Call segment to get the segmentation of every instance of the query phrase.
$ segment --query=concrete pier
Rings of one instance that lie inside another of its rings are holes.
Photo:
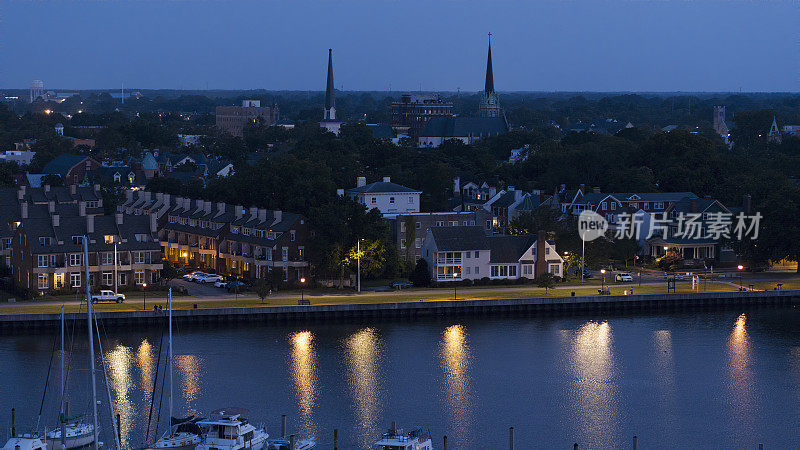
[[[218,324],[248,322],[283,323],[326,321],[344,321],[374,319],[409,319],[444,316],[523,315],[558,315],[602,313],[645,313],[698,308],[721,308],[743,306],[776,306],[800,303],[800,290],[777,291],[715,292],[698,293],[521,298],[509,299],[333,304],[325,305],[244,307],[230,308],[180,309],[173,310],[174,322],[190,324]],[[47,330],[56,329],[60,320],[60,314],[0,314],[0,333],[11,333],[22,330]],[[106,327],[136,327],[163,324],[167,311],[149,311],[118,311],[98,312],[97,316]],[[68,313],[66,319],[84,317],[84,313]]]

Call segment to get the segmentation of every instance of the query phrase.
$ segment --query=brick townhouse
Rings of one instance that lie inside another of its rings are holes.
[[[115,288],[115,253],[116,259],[117,286],[121,289],[158,281],[159,271],[163,268],[160,245],[157,238],[157,224],[155,215],[131,216],[120,214],[102,216],[85,213],[85,208],[79,207],[77,215],[69,208],[61,206],[49,211],[48,217],[22,218],[14,233],[11,246],[12,278],[17,288],[43,291],[55,289],[76,290],[86,284],[83,262],[83,237],[88,236],[90,285],[97,289],[104,287]]]

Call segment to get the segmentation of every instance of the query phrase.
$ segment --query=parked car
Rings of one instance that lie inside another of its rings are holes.
[[[179,273],[197,271],[194,267],[188,265],[184,265],[177,269],[178,274]]]
[[[227,288],[228,286],[228,282],[222,279],[219,280],[213,283],[214,286],[220,288]]]
[[[223,280],[223,277],[219,275],[213,274],[203,274],[201,275],[196,277],[194,281],[196,281],[202,283],[215,283]]]
[[[112,302],[121,303],[125,300],[125,296],[110,290],[101,290],[99,294],[94,294],[90,297],[93,304],[104,302]]]
[[[633,282],[633,278],[629,273],[621,272],[615,275],[615,281],[620,282]]]
[[[201,275],[205,275],[202,272],[198,271],[193,271],[191,272],[186,274],[182,276],[183,279],[187,281],[194,281],[195,278]]]
[[[249,287],[247,284],[239,281],[232,281],[227,283],[227,290],[230,292],[242,292],[248,289]]]
[[[413,287],[413,284],[407,281],[403,280],[397,280],[392,283],[391,286],[396,289],[401,289],[406,288]]]
[[[584,268],[583,271],[583,277],[586,278],[592,278],[593,275],[592,274],[590,270],[586,268]]]

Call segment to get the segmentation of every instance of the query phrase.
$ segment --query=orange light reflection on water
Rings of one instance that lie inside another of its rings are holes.
[[[314,346],[314,335],[308,331],[302,331],[290,335],[291,346],[291,372],[294,386],[300,409],[300,417],[303,429],[302,433],[308,436],[316,436],[316,427],[313,421],[313,410],[316,405],[317,391],[317,380],[316,357]]]
[[[449,413],[453,431],[454,442],[473,442],[469,437],[471,414],[471,405],[470,386],[468,373],[470,354],[464,327],[460,325],[452,325],[444,330],[442,335],[441,350],[442,363],[445,375],[445,387]]]
[[[381,408],[379,369],[380,360],[379,347],[379,337],[377,331],[372,328],[365,328],[351,335],[344,340],[348,373],[348,381],[353,397],[357,421],[356,426],[359,434],[358,441],[360,448],[370,448],[374,442],[376,427]]]

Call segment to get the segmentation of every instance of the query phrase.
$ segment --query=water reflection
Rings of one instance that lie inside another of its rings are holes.
[[[730,392],[730,411],[738,429],[745,433],[753,430],[753,416],[758,413],[753,408],[753,378],[750,367],[751,363],[751,343],[746,327],[746,316],[743,312],[736,320],[728,341],[728,373],[729,379],[728,388]]]
[[[313,410],[315,406],[317,394],[316,389],[317,380],[316,357],[314,346],[314,335],[308,331],[302,331],[289,335],[292,347],[291,356],[291,371],[299,408],[303,434],[311,436],[317,435],[313,420]]]
[[[201,359],[194,355],[174,355],[174,365],[176,369],[176,376],[181,390],[181,394],[184,398],[189,406],[192,407],[192,404],[198,400],[201,389],[200,385]]]
[[[576,378],[572,409],[576,413],[577,426],[584,441],[593,446],[606,447],[612,446],[611,437],[617,434],[618,416],[618,393],[614,381],[615,371],[612,348],[612,332],[609,323],[588,322],[579,328],[571,342],[570,363],[571,370]]]
[[[470,356],[469,349],[466,343],[466,334],[464,328],[460,325],[454,325],[445,329],[442,336],[441,352],[442,362],[444,368],[449,417],[452,424],[454,442],[463,443],[472,442],[469,438],[471,415],[471,405],[468,367]]]
[[[114,349],[110,351],[105,355],[106,359],[108,382],[112,392],[115,411],[120,417],[120,435],[121,445],[126,448],[130,446],[131,431],[135,421],[136,410],[133,408],[134,402],[130,395],[134,387],[131,371],[131,362],[133,357],[131,348],[121,345],[117,345]]]
[[[360,448],[368,448],[373,444],[381,403],[379,389],[379,340],[377,331],[372,328],[365,328],[348,337],[344,341],[345,345],[349,383],[354,399],[357,422],[356,427],[358,431]]]

